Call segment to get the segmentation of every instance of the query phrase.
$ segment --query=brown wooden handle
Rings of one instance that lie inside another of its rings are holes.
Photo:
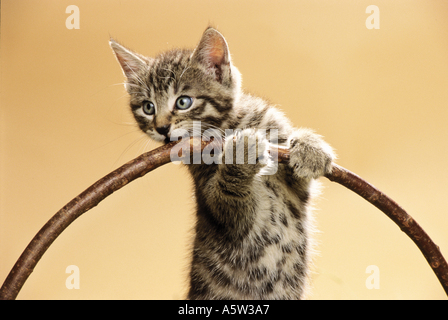
[[[106,197],[123,187],[130,182],[171,161],[170,150],[179,142],[172,142],[144,154],[127,163],[99,180],[56,213],[41,229],[31,241],[17,261],[0,289],[0,299],[15,299],[36,265],[45,252],[57,237],[78,217],[95,206]],[[325,176],[330,180],[339,183],[356,193],[374,205],[382,211],[396,223],[416,244],[423,254],[438,278],[448,296],[448,266],[439,249],[414,219],[410,216],[396,203],[380,191],[361,178],[340,166],[333,164],[332,173]],[[288,149],[280,147],[271,151],[272,157],[278,157],[279,162],[286,162],[290,159]],[[189,140],[180,142],[191,146],[193,150],[200,151],[210,142],[203,142],[200,138],[193,138]]]

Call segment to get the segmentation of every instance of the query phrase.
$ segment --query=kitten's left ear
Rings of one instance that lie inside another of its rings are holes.
[[[229,80],[231,67],[230,66],[231,60],[226,40],[218,31],[211,27],[210,27],[205,30],[200,41],[193,54],[192,59],[205,66],[207,73],[214,76],[216,80],[222,83]]]

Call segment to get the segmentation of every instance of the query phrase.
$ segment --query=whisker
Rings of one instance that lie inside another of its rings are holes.
[[[131,83],[124,83],[127,85],[131,87],[134,87],[138,89],[141,89],[141,86]]]
[[[159,70],[163,70],[171,72],[174,76],[173,78],[173,76],[169,76],[163,77],[158,75],[159,78],[164,79],[173,79],[171,80],[176,81],[175,75],[174,71],[171,70],[166,68],[162,68]]]
[[[119,97],[118,100],[125,98],[123,97],[128,97],[129,95],[130,94],[126,93],[125,94]]]
[[[132,69],[126,61],[125,62],[128,67],[132,72],[134,76],[135,79],[139,82],[141,86],[146,88],[148,91],[149,93],[150,91],[150,90],[147,83],[142,80],[144,79],[141,79],[137,73]]]
[[[154,143],[156,142],[154,141],[153,140],[149,138],[146,142],[142,149],[142,151],[138,154],[141,154],[149,151],[153,149],[153,147],[148,147]]]
[[[140,129],[137,127],[135,122],[119,122],[111,120],[106,118],[105,120],[115,125],[122,126],[137,128],[131,132],[138,132]]]
[[[205,124],[206,128],[209,129],[211,128],[217,130],[222,134],[225,134],[225,130],[223,130],[223,129],[212,124],[211,124],[205,122],[201,122],[201,125]]]
[[[109,87],[123,85],[127,84],[124,82],[120,82],[122,83],[110,84]]]
[[[183,71],[180,76],[179,78],[179,82],[181,81],[183,74],[184,76],[185,71],[189,69],[190,67],[191,66],[187,66]]]
[[[203,136],[205,131],[211,129],[214,131],[212,135],[217,136],[217,135],[224,139],[225,135],[225,131],[222,129],[214,125],[205,122],[201,122],[199,127],[190,122],[190,123],[186,124],[185,127],[190,136]]]
[[[138,143],[142,142],[145,139],[149,139],[149,138],[146,134],[142,133],[141,132],[141,136],[133,141],[128,147],[126,147],[114,163],[113,166],[115,167],[117,164],[126,153],[134,146]]]
[[[166,68],[161,68],[161,70],[163,70],[168,71],[172,73],[174,77],[173,76],[173,80],[175,80],[176,75],[173,70]],[[171,75],[170,77],[166,77],[168,78],[172,78]]]
[[[110,144],[115,142],[120,139],[130,134],[141,131],[137,128],[136,129],[125,133],[111,140],[106,143],[95,148],[94,150],[97,150],[105,147]],[[128,124],[133,126],[135,125],[133,124]]]

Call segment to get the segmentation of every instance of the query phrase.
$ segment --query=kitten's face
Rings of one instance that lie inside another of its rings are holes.
[[[169,142],[172,135],[178,137],[176,129],[185,129],[191,136],[193,128],[193,121],[201,121],[201,132],[196,134],[201,134],[205,130],[211,128],[225,128],[231,112],[234,101],[238,98],[241,81],[239,71],[232,66],[226,41],[221,34],[212,28],[208,28],[204,33],[200,42],[195,50],[183,50],[177,49],[161,54],[155,58],[144,57],[129,50],[112,40],[110,43],[127,79],[125,87],[130,95],[130,104],[135,118],[140,128],[153,139],[157,141]]]

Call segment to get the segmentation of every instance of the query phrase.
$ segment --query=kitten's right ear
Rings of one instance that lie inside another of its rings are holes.
[[[124,74],[128,79],[137,76],[137,71],[147,66],[149,59],[139,54],[135,53],[121,45],[111,38],[109,43],[114,52],[117,59],[121,66],[122,70]]]

